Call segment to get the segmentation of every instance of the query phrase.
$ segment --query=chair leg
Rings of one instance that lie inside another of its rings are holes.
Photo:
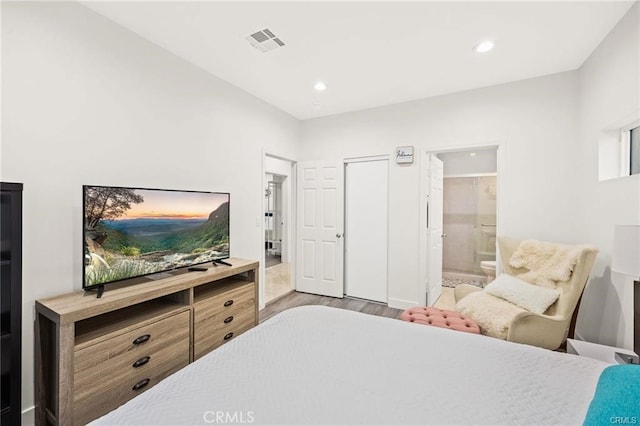
[[[572,316],[568,330],[567,334],[567,338],[575,339],[575,331],[577,320],[579,310],[582,297],[581,295],[577,303]],[[567,347],[567,343],[566,338],[559,347],[556,351],[566,352]]]

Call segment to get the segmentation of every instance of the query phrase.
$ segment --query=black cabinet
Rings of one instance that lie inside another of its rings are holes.
[[[20,425],[21,421],[21,351],[22,315],[21,311],[22,299],[22,184],[1,182],[0,187],[0,307],[0,347],[1,359],[0,366],[1,374],[0,383],[1,425]]]

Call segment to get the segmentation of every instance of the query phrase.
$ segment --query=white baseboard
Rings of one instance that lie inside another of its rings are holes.
[[[388,306],[392,308],[401,309],[406,309],[417,306],[420,304],[414,301],[408,301],[406,300],[389,298],[388,301]]]
[[[31,426],[35,425],[35,406],[33,406],[29,408],[22,411],[21,418],[21,422],[22,426]]]

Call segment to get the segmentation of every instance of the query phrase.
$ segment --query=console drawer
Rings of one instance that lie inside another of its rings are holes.
[[[245,332],[255,325],[256,319],[253,302],[252,301],[250,306],[240,310],[241,306],[234,310],[198,321],[198,313],[196,312],[196,322],[194,336],[194,358],[197,359],[221,345]]]
[[[190,314],[188,310],[125,333],[115,333],[107,338],[93,345],[86,346],[74,352],[74,372],[75,380],[81,375],[92,375],[96,373],[104,374],[106,368],[116,368],[120,364],[132,363],[157,348],[167,346],[188,336]]]
[[[194,308],[194,359],[198,358],[254,326],[256,322],[254,284],[248,284],[240,288],[197,303]],[[234,301],[230,305],[228,301]]]
[[[247,283],[237,288],[229,290],[223,293],[217,294],[197,302],[193,305],[196,315],[195,321],[201,321],[213,316],[230,312],[236,309],[240,306],[246,307],[255,302],[255,290],[254,283]]]
[[[173,357],[168,361],[157,364],[144,371],[137,372],[132,374],[121,375],[118,380],[108,387],[101,386],[100,392],[89,392],[78,399],[78,392],[74,401],[74,424],[83,424],[105,414],[114,409],[153,386],[165,378],[189,364],[188,353],[188,340],[186,346],[180,348],[182,354],[172,353]]]
[[[175,371],[189,364],[189,329],[190,311],[185,311],[153,323],[109,338],[93,345],[74,351],[74,418],[76,423],[83,423],[109,411],[141,392],[151,387],[160,380]],[[147,380],[146,384],[139,386],[139,390],[132,390],[135,384]]]

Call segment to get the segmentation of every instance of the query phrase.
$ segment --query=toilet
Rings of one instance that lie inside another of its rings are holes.
[[[494,280],[495,279],[496,269],[496,261],[494,260],[488,260],[486,261],[481,261],[480,264],[481,269],[483,272],[487,277],[486,282],[487,284]]]

